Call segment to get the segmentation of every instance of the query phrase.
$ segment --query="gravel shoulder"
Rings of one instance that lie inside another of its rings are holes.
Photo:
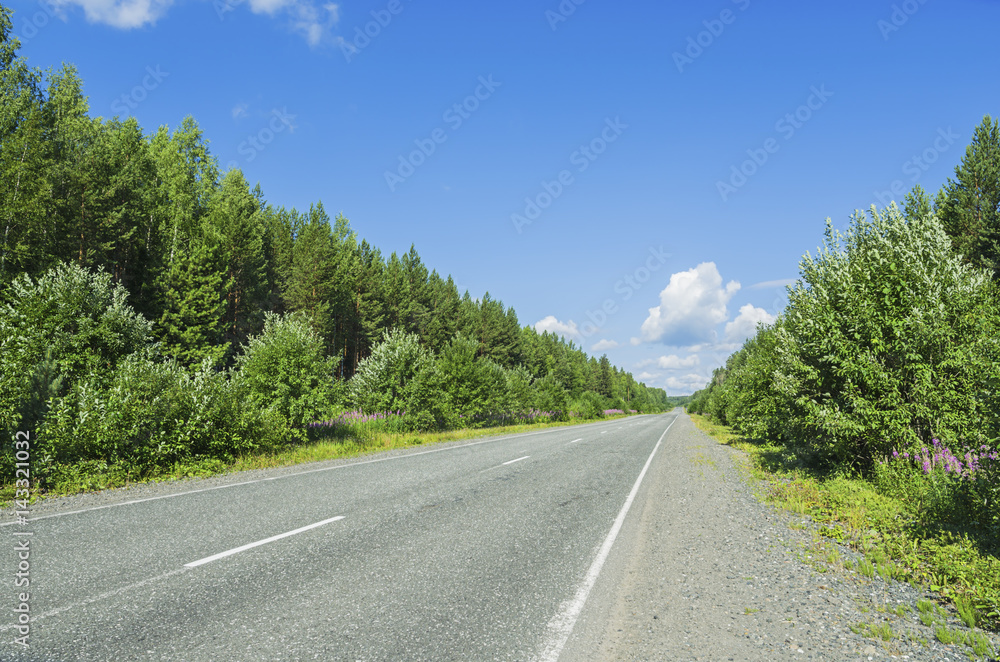
[[[932,594],[899,582],[867,577],[844,567],[843,560],[857,562],[858,554],[819,537],[808,517],[794,516],[766,505],[754,493],[762,488],[749,475],[745,453],[722,445],[696,428],[690,418],[682,414],[665,439],[632,511],[560,660],[858,660],[902,659],[928,661],[977,659],[969,647],[939,644],[932,629],[921,624],[915,603]],[[891,627],[894,637],[887,641],[852,631],[866,624]],[[955,614],[948,614],[948,627],[959,628]]]

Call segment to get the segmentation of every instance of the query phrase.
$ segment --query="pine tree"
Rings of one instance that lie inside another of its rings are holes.
[[[223,282],[226,287],[225,332],[224,339],[234,350],[252,334],[259,332],[263,326],[263,315],[270,288],[267,279],[267,267],[264,249],[264,228],[260,212],[260,203],[252,194],[240,170],[230,170],[224,177],[222,185],[209,204],[209,210],[202,224],[202,231],[205,243],[211,248],[223,266]]]
[[[162,344],[164,353],[189,366],[199,365],[206,358],[219,363],[229,349],[229,342],[224,340],[226,299],[223,294],[230,289],[230,283],[223,283],[223,272],[213,249],[205,244],[177,254],[172,265],[160,280],[159,288],[162,293],[161,312],[154,331]]]
[[[948,180],[939,199],[939,215],[957,251],[971,264],[991,269],[995,279],[1000,273],[1000,122],[987,116],[976,129],[972,140],[961,163],[955,170],[956,178]]]

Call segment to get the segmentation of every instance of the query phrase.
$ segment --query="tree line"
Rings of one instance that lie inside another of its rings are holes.
[[[304,212],[268,203],[259,184],[251,187],[240,170],[221,171],[196,120],[187,116],[179,126],[145,134],[134,119],[91,117],[81,79],[71,64],[46,74],[28,66],[11,31],[11,11],[0,6],[0,289],[0,429],[34,429],[54,462],[134,462],[150,466],[198,455],[226,456],[303,437],[310,421],[348,408],[409,410],[413,428],[453,427],[473,416],[484,425],[517,411],[543,410],[556,418],[614,410],[659,411],[667,406],[666,392],[638,383],[631,374],[587,353],[567,339],[521,326],[514,309],[491,297],[460,294],[453,280],[425,267],[415,248],[386,256],[356,234],[342,215],[331,218],[320,201]],[[392,363],[394,355],[421,359],[407,367]]]

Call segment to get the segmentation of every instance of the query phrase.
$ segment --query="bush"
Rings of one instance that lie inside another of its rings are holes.
[[[237,359],[239,375],[253,405],[262,409],[271,409],[284,418],[293,429],[302,431],[307,424],[332,412],[335,405],[334,362],[325,356],[323,342],[304,317],[296,315],[280,316],[268,312],[262,335],[250,338],[242,353]]]
[[[584,391],[572,407],[572,411],[577,414],[580,418],[587,419],[598,419],[604,417],[605,405],[604,398],[594,391]]]
[[[535,380],[532,385],[532,404],[535,409],[543,411],[553,412],[554,420],[568,420],[569,412],[568,395],[562,384],[552,373]]]
[[[448,402],[448,427],[485,427],[493,417],[507,410],[508,400],[506,389],[507,385],[507,376],[504,369],[489,358],[477,357],[478,342],[459,333],[442,350],[436,361],[436,377],[437,389]]]
[[[49,399],[65,393],[82,378],[103,378],[112,373],[121,360],[149,344],[151,324],[129,306],[125,288],[111,283],[111,276],[103,272],[91,272],[73,263],[57,265],[36,280],[24,274],[13,281],[8,289],[9,301],[0,306],[0,431],[36,430],[47,412]]]
[[[929,444],[934,436],[948,443],[960,439],[975,444],[997,429],[1000,401],[997,390],[1000,361],[997,338],[1000,330],[997,296],[986,272],[967,266],[951,251],[951,242],[934,216],[906,220],[894,205],[881,214],[873,207],[870,218],[856,213],[845,236],[833,230],[828,221],[826,245],[816,259],[807,254],[801,262],[802,280],[793,290],[783,319],[796,351],[787,369],[785,391],[794,397],[797,410],[785,434],[792,442],[812,447],[834,464],[867,469],[894,449],[914,449]]]
[[[98,461],[108,465],[125,464],[135,475],[200,457],[230,460],[243,453],[276,448],[285,438],[284,420],[271,410],[263,411],[253,404],[248,385],[236,375],[215,371],[209,358],[192,374],[174,361],[159,363],[136,353],[123,360],[106,384],[95,378],[79,381],[67,395],[54,401],[51,413],[38,433],[38,471],[43,477],[60,465]]]
[[[416,384],[414,380],[420,374],[431,368],[433,361],[432,354],[421,346],[417,335],[406,333],[398,328],[384,333],[382,342],[373,349],[372,354],[361,362],[349,385],[349,400],[366,414],[389,411],[406,410]],[[425,378],[422,388],[427,386]]]

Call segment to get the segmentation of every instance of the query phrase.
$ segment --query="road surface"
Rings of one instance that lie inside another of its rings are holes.
[[[555,660],[561,655],[615,546],[628,546],[629,510],[652,497],[641,479],[653,463],[670,463],[670,427],[680,410],[664,415],[635,417],[502,437],[450,443],[346,461],[309,465],[69,499],[35,509],[26,525],[16,524],[7,512],[0,531],[7,539],[4,564],[13,580],[18,564],[17,542],[30,539],[29,648],[18,645],[17,613],[0,619],[0,658],[14,660]],[[8,603],[19,604],[13,581],[5,581]]]

